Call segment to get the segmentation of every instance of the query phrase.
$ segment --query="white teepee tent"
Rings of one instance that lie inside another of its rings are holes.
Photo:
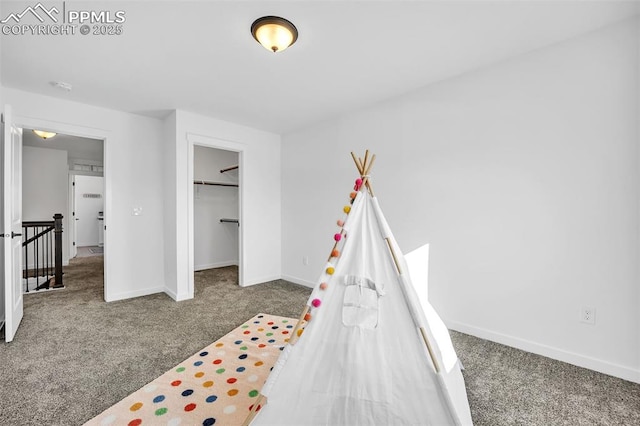
[[[361,176],[356,182],[356,195],[352,205],[344,208],[347,216],[326,267],[315,288],[301,317],[309,320],[302,335],[296,329],[273,369],[261,392],[259,413],[252,412],[246,422],[256,425],[472,425],[463,377],[446,327],[430,305],[422,306],[410,281],[406,264],[375,198],[367,177],[376,156],[369,157],[367,150],[364,161],[353,156]],[[336,251],[340,240],[344,241],[341,254]]]

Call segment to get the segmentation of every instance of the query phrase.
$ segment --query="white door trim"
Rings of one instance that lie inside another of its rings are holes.
[[[110,296],[109,278],[110,274],[108,234],[106,230],[108,223],[108,218],[111,217],[112,208],[111,201],[111,190],[112,186],[111,175],[109,171],[108,141],[111,135],[110,130],[82,126],[71,123],[60,122],[37,118],[20,116],[14,116],[14,121],[17,126],[23,128],[36,129],[40,129],[68,135],[103,140],[103,165],[104,187],[104,222],[105,226],[104,241],[104,278],[103,276],[104,289],[103,296],[105,301],[113,300],[114,298]],[[70,217],[69,212],[66,213]]]

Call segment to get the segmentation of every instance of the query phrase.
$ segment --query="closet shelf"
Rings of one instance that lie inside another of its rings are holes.
[[[220,223],[235,223],[239,225],[239,220],[237,219],[225,218],[221,218],[220,221]]]
[[[228,171],[234,170],[239,168],[239,165],[234,165],[229,167],[221,169],[220,172],[220,173],[224,173]]]
[[[194,184],[201,185],[223,186],[230,187],[239,187],[239,185],[238,184],[230,183],[218,182],[214,182],[199,180],[194,180]]]

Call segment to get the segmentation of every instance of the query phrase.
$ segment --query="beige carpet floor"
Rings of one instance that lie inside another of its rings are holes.
[[[177,303],[162,293],[108,304],[103,301],[101,256],[73,260],[65,275],[66,290],[26,296],[24,319],[13,343],[0,343],[0,425],[77,425],[85,422],[225,334],[258,312],[297,318],[310,293],[310,289],[282,281],[242,289],[237,284],[237,269],[233,267],[196,272],[196,298]],[[476,425],[640,425],[640,385],[459,333],[451,332],[455,347],[466,369],[464,373],[473,418]]]

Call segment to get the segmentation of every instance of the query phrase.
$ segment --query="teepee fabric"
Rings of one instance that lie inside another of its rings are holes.
[[[446,327],[430,305],[422,307],[411,283],[406,265],[375,198],[363,190],[356,196],[343,228],[344,242],[340,256],[327,266],[308,301],[311,317],[302,335],[296,343],[285,347],[262,390],[267,401],[253,421],[252,425],[472,425],[463,378]],[[393,247],[401,273],[400,275],[385,239]],[[432,345],[432,355],[428,352],[420,327]],[[438,364],[438,374],[432,356]]]

